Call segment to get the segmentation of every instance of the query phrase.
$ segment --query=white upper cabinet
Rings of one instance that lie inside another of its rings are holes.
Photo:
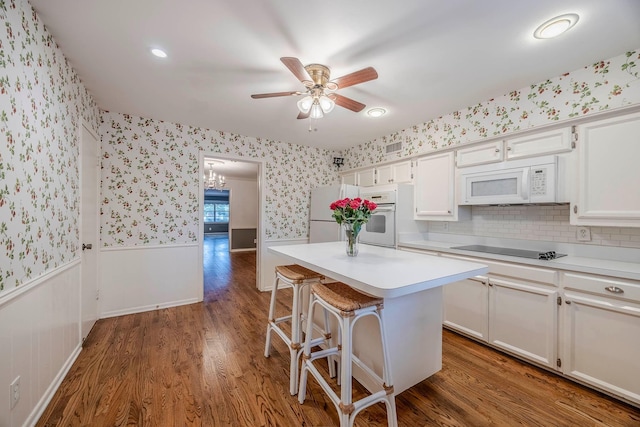
[[[455,221],[459,220],[458,209],[455,199],[455,176],[454,151],[418,158],[415,163],[414,184],[415,219],[420,220],[445,221]],[[462,212],[471,212],[462,206]]]
[[[496,141],[488,143],[475,145],[457,150],[456,155],[457,157],[456,164],[459,168],[463,167],[498,162],[504,160],[503,141]]]
[[[356,172],[347,172],[349,173],[342,174],[342,184],[354,185],[358,185],[357,174]]]
[[[506,159],[515,159],[571,151],[571,142],[572,133],[570,127],[563,127],[555,130],[537,133],[521,137],[506,139]]]
[[[413,183],[412,165],[412,161],[408,160],[400,162],[357,171],[353,171],[341,174],[343,184],[358,185],[358,186],[367,187],[375,185]]]
[[[357,172],[358,185],[365,187],[372,186],[376,184],[376,172],[375,168],[372,168],[363,170]]]
[[[468,147],[457,150],[456,166],[460,168],[477,165],[499,162],[505,160],[509,160],[571,151],[572,147],[572,132],[570,127],[565,127],[554,130],[536,133],[530,135],[485,143],[472,145]]]
[[[571,208],[570,223],[576,225],[590,225],[632,227],[640,227],[640,168],[639,164],[640,154],[640,112],[584,124],[578,126],[577,155],[577,172],[576,191]]]
[[[412,183],[412,161],[404,161],[402,162],[376,167],[376,184],[391,184]]]

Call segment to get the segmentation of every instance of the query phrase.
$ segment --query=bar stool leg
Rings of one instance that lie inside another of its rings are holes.
[[[293,293],[292,312],[291,325],[292,331],[291,336],[290,355],[291,359],[290,366],[290,394],[295,395],[298,390],[298,378],[299,358],[301,346],[301,334],[300,329],[301,323],[300,292],[302,285],[293,284]]]
[[[341,353],[341,365],[340,410],[339,416],[340,420],[340,426],[349,426],[350,416],[354,409],[352,402],[352,386],[351,388],[352,364],[351,358],[352,352],[352,336],[351,329],[352,325],[351,321],[352,317],[342,317],[340,322],[341,332],[341,342],[342,346]],[[351,426],[354,420],[351,419]]]
[[[302,365],[300,375],[298,394],[298,400],[300,404],[303,404],[305,399],[308,374],[308,370],[306,369],[306,365],[310,356],[311,344],[311,339],[310,339],[313,329],[313,321],[312,323],[313,316],[315,304],[315,300],[313,292],[310,292],[309,303],[307,314],[306,335],[302,355]]]
[[[269,312],[268,317],[267,324],[266,339],[264,356],[268,358],[270,355],[271,333],[273,325],[273,321],[275,321],[276,297],[279,281],[279,277],[276,275],[271,295]]]
[[[393,387],[393,380],[390,366],[389,356],[387,350],[388,350],[385,323],[383,319],[383,310],[379,309],[377,311],[377,318],[379,323],[381,340],[383,351],[383,379],[385,387]],[[394,396],[388,397],[385,401],[387,412],[388,427],[397,427],[397,414],[395,398]]]

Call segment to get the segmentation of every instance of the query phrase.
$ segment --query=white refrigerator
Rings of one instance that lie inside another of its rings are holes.
[[[344,233],[341,228],[332,217],[333,212],[330,208],[331,203],[337,200],[345,198],[355,198],[359,196],[359,187],[345,184],[340,184],[315,188],[311,190],[310,221],[309,243],[315,243],[337,241],[343,240]]]

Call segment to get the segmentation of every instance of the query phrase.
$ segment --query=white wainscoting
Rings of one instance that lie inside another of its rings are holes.
[[[114,248],[102,248],[100,256],[100,299],[99,304],[100,318],[104,318],[193,303],[203,300],[202,257],[197,243],[185,245],[170,245]]]
[[[0,427],[14,427],[35,424],[81,350],[80,329],[80,260],[75,261],[55,269],[36,279],[21,285],[19,289],[0,299]],[[15,407],[11,410],[9,396],[9,384],[20,375],[20,398]]]
[[[272,246],[299,244],[309,243],[307,238],[301,238],[299,239],[286,239],[265,241],[261,251],[261,269],[259,290],[264,291],[271,291],[275,277],[275,266],[289,264],[292,262],[281,256],[270,252],[267,249]]]

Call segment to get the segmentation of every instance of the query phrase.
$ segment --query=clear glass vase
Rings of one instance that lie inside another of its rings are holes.
[[[352,224],[345,223],[346,245],[346,255],[353,257],[357,256],[358,252],[358,234],[354,232]]]

